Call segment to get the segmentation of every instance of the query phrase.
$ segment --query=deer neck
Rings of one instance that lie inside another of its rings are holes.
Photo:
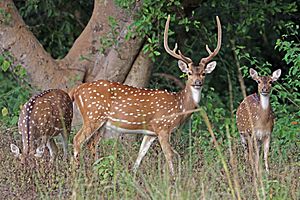
[[[270,107],[270,101],[269,103],[270,97],[270,95],[265,95],[259,94],[260,102],[261,107],[263,111],[268,111]]]
[[[198,105],[200,101],[201,97],[201,92],[202,88],[198,89],[196,89],[191,86],[187,85],[184,90],[182,90],[179,94],[181,101],[182,99],[182,103],[183,109],[181,110],[185,111],[194,109],[199,106]]]

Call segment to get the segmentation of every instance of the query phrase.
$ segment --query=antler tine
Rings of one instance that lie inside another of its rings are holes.
[[[207,44],[206,47],[207,52],[208,50],[209,55],[208,57],[200,59],[202,60],[199,62],[204,64],[210,61],[213,57],[217,55],[221,47],[222,33],[221,24],[218,16],[216,16],[217,25],[218,33],[218,37],[217,46],[216,48],[212,53],[208,46]]]
[[[210,49],[209,49],[208,45],[206,45],[206,49],[210,56],[212,53]]]
[[[183,55],[179,49],[178,51],[179,55],[181,56],[184,61],[188,63],[192,63],[193,62],[190,58]]]
[[[175,58],[176,58],[185,62],[190,63],[193,61],[189,58],[185,56],[179,51],[179,54],[176,53],[176,51],[178,47],[177,43],[176,42],[175,47],[172,51],[169,47],[168,44],[168,34],[170,18],[170,16],[169,14],[165,25],[164,38],[164,47],[167,53],[174,57]]]
[[[175,46],[173,50],[172,51],[173,53],[174,51],[175,55],[178,47],[178,44],[176,43],[175,42]]]

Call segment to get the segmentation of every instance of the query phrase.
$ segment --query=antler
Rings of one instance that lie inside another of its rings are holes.
[[[168,43],[168,34],[170,18],[170,15],[168,15],[168,18],[166,22],[164,34],[164,47],[167,53],[174,57],[187,63],[192,63],[192,60],[189,58],[183,55],[180,51],[179,49],[178,52],[179,54],[176,53],[176,51],[178,47],[177,42],[175,45],[174,49],[172,50],[169,48]]]
[[[218,38],[217,45],[216,49],[212,52],[211,51],[208,46],[209,45],[206,45],[206,49],[209,54],[209,56],[205,58],[202,58],[200,62],[200,63],[205,64],[210,61],[213,57],[217,55],[221,47],[222,32],[221,28],[221,24],[218,16],[216,16],[217,24],[218,34]]]

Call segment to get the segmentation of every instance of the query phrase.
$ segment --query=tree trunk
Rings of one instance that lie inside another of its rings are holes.
[[[0,16],[0,54],[8,50],[13,57],[16,64],[22,64],[25,68],[28,74],[28,80],[36,90],[42,90],[50,88],[60,88],[68,90],[78,84],[100,79],[106,79],[125,83],[132,86],[143,87],[147,85],[150,74],[152,63],[148,56],[141,52],[144,42],[144,38],[133,38],[125,40],[127,28],[133,21],[133,16],[141,5],[141,1],[137,2],[135,8],[130,15],[114,5],[114,1],[103,1],[95,0],[93,12],[91,18],[82,33],[76,40],[68,53],[63,59],[57,60],[53,59],[46,51],[26,25],[19,13],[12,0],[4,0],[0,2],[0,7],[4,12]],[[118,38],[113,38],[115,42],[113,46],[106,49],[102,55],[99,50],[101,46],[99,38],[106,38],[112,31],[112,27],[109,26],[108,16],[115,18],[118,23],[115,31],[119,32]],[[8,17],[4,14],[8,14],[12,17]],[[77,116],[75,119],[81,118]]]

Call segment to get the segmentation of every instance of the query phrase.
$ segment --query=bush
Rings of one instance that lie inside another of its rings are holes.
[[[5,54],[0,55],[0,86],[1,84],[0,92],[0,107],[1,111],[0,120],[9,126],[16,126],[18,119],[20,109],[24,103],[28,100],[31,90],[29,86],[25,81],[26,73],[25,69],[20,65],[15,65],[13,61],[13,57],[7,52],[3,53]]]

